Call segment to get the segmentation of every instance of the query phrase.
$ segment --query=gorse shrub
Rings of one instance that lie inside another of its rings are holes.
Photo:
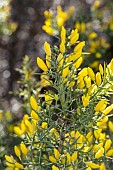
[[[81,52],[85,44],[85,41],[79,42],[79,34],[77,29],[73,30],[68,34],[63,26],[62,26],[59,46],[50,46],[50,44],[46,42],[44,44],[44,48],[46,55],[46,61],[44,62],[41,58],[37,57],[37,66],[44,72],[40,73],[43,78],[44,84],[47,84],[47,90],[37,98],[33,95],[30,97],[31,115],[25,114],[19,125],[14,127],[14,132],[23,140],[19,145],[14,147],[15,156],[5,156],[6,159],[7,169],[18,170],[18,169],[35,170],[52,170],[93,170],[91,169],[105,170],[109,160],[112,159],[113,153],[113,146],[111,136],[113,129],[113,124],[110,120],[111,112],[113,109],[113,104],[110,104],[109,97],[111,96],[113,89],[113,60],[107,65],[105,62],[104,67],[100,64],[98,73],[94,73],[91,67],[79,68],[83,61],[83,56],[86,52]],[[107,130],[109,126],[110,131]]]

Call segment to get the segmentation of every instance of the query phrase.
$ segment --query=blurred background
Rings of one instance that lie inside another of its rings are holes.
[[[28,88],[37,89],[38,76],[34,76],[34,72],[37,70],[36,61],[37,56],[44,58],[43,42],[47,41],[51,43],[58,40],[54,37],[59,35],[60,29],[62,25],[68,28],[78,28],[80,35],[80,40],[86,40],[86,46],[84,50],[91,53],[84,58],[85,65],[89,65],[95,70],[97,70],[99,62],[103,64],[104,61],[109,62],[113,55],[113,0],[72,0],[68,1],[62,0],[27,0],[23,1],[17,0],[0,0],[0,170],[4,169],[4,154],[11,151],[9,148],[14,146],[14,136],[10,135],[13,130],[13,124],[19,121],[23,114],[24,114],[28,111],[28,107],[25,104],[24,108],[22,105],[25,100],[29,103],[29,94],[27,93],[32,93],[32,91],[28,92]],[[66,13],[70,14],[70,17],[66,17]],[[53,32],[48,32],[51,27]],[[25,78],[29,75],[30,74],[31,78]]]

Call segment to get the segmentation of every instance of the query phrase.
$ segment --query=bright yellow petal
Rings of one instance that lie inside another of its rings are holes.
[[[37,60],[37,64],[39,67],[41,69],[46,72],[48,71],[48,69],[46,65],[42,59],[38,57]]]
[[[30,98],[30,102],[32,109],[35,109],[33,110],[37,111],[39,107],[38,106],[36,99],[32,96]]]

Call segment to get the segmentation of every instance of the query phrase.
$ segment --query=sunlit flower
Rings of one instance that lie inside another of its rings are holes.
[[[37,64],[39,67],[40,68],[44,71],[47,72],[48,70],[47,66],[46,65],[42,59],[38,57],[37,60]]]

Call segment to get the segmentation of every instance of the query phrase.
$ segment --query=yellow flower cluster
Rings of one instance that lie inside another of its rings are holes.
[[[57,9],[57,13],[56,18],[53,14],[52,11],[46,11],[44,12],[45,18],[46,18],[45,23],[42,27],[43,30],[47,33],[51,35],[55,35],[58,34],[57,30],[59,30],[65,23],[72,15],[74,11],[74,7],[73,6],[68,9],[67,11],[63,11],[61,6],[58,6]]]
[[[70,19],[71,24],[75,25],[75,27],[81,34],[81,41],[85,38],[86,42],[87,40],[86,48],[86,52],[87,50],[90,54],[91,52],[90,56],[87,56],[90,67],[95,69],[97,70],[99,63],[100,59],[106,55],[108,55],[107,51],[110,47],[111,46],[110,44],[113,27],[113,20],[111,8],[112,5],[111,2],[107,3],[108,4],[106,5],[101,5],[107,2],[104,1],[104,0],[101,2],[99,0],[95,0],[90,7],[89,11],[90,13],[91,19],[86,22],[83,22],[88,19],[83,17],[79,20],[81,21],[76,20],[76,18],[73,18],[73,22],[70,18],[74,12],[74,6],[70,7],[68,11],[63,12],[61,6],[58,6],[57,9],[57,13],[55,17],[54,13],[56,12],[49,10],[51,11],[45,11],[44,16],[45,14],[46,21],[45,19],[45,23],[42,28],[45,32],[51,35],[57,35],[60,33],[62,25],[63,27],[65,23],[65,22]],[[111,13],[111,16],[110,14],[107,20],[106,20],[104,15],[105,15],[104,11]],[[65,51],[64,46],[62,42],[61,47]],[[97,24],[93,24],[97,21]],[[96,25],[97,25],[98,28],[96,28]],[[83,11],[84,13],[84,8]],[[108,34],[109,32],[109,36]]]
[[[21,163],[17,162],[11,154],[11,156],[5,155],[5,158],[7,162],[6,163],[7,166],[12,170],[17,170],[25,168],[24,167]],[[29,150],[28,149],[24,143],[23,141],[20,145],[20,147],[15,146],[14,149],[15,154],[19,159],[21,156],[22,153],[26,158],[26,154],[27,155]]]
[[[81,34],[81,38],[82,37],[86,36],[88,41],[86,45],[86,49],[90,54],[90,59],[89,57],[90,61],[92,59],[93,62],[88,63],[90,64],[90,67],[95,68],[97,69],[99,64],[99,60],[103,57],[102,56],[105,52],[110,46],[110,45],[105,37],[100,37],[102,38],[98,39],[98,32],[96,32],[93,30],[92,23],[76,22],[75,24],[75,28],[78,29]]]
[[[85,41],[79,42],[79,34],[77,29],[71,31],[68,35],[64,27],[62,26],[60,37],[60,42],[59,47],[53,47],[47,42],[44,43],[44,49],[46,56],[45,62],[38,56],[37,61],[38,66],[43,72],[43,81],[48,82],[49,88],[41,95],[37,98],[33,95],[30,97],[31,113],[30,115],[24,115],[23,119],[19,125],[14,127],[14,130],[17,135],[22,138],[23,142],[19,146],[15,146],[14,148],[16,156],[20,159],[21,164],[17,162],[12,156],[6,156],[7,166],[9,167],[13,164],[13,168],[23,169],[21,168],[34,169],[71,170],[83,170],[81,169],[90,170],[96,169],[101,170],[106,170],[106,164],[113,156],[113,142],[111,139],[110,132],[108,135],[108,127],[112,133],[113,131],[113,124],[110,118],[112,116],[113,104],[110,104],[108,97],[113,90],[112,86],[113,80],[113,58],[108,65],[106,63],[104,67],[100,64],[97,74],[89,67],[80,68],[83,60],[83,48],[85,44]]]
[[[5,158],[7,162],[6,163],[7,166],[12,170],[19,170],[24,168],[24,166],[16,161],[12,155],[10,156],[5,155]]]
[[[99,130],[95,130],[92,132],[90,132],[84,136],[78,131],[71,131],[70,135],[69,133],[65,134],[65,139],[64,146],[69,145],[70,143],[71,148],[73,147],[75,151],[74,152],[71,156],[70,153],[66,152],[66,150],[62,151],[65,152],[61,155],[59,151],[55,148],[54,149],[54,156],[49,156],[49,160],[53,163],[54,163],[54,165],[52,169],[55,170],[56,164],[64,164],[66,163],[70,165],[71,163],[72,165],[67,169],[73,169],[72,166],[74,163],[75,161],[77,164],[79,157],[80,159],[80,155],[86,153],[90,154],[91,150],[93,153],[93,155],[92,155],[96,160],[102,157],[102,156],[106,156],[106,158],[113,156],[113,148],[111,148],[112,143],[111,139],[107,139],[105,135],[106,134],[101,133],[102,131],[102,129],[97,129]],[[98,164],[91,161],[89,162],[85,162],[85,164],[89,167],[85,169],[92,169],[99,168],[100,170],[104,170],[106,169],[104,163],[98,163]],[[93,143],[95,139],[93,138],[96,138],[96,142],[94,145]],[[76,144],[74,143],[76,140]],[[79,150],[81,151],[79,154]],[[58,166],[57,169],[59,169]]]
[[[71,36],[66,37],[66,31],[64,27],[62,25],[61,34],[61,42],[59,48],[60,52],[58,56],[57,61],[56,59],[58,69],[56,70],[61,70],[62,68],[62,77],[64,78],[68,75],[69,71],[69,66],[71,65],[72,67],[72,62],[74,62],[73,65],[75,68],[79,68],[82,63],[83,59],[81,56],[83,47],[84,47],[85,43],[84,41],[77,44],[74,49],[72,53],[64,58],[63,54],[66,52],[66,46],[70,46],[69,47],[77,43],[78,37],[79,39],[79,34],[77,30],[78,29],[72,30],[72,31],[70,35]],[[46,65],[44,62],[41,58],[38,57],[37,59],[37,63],[40,69],[41,68],[44,72],[48,72],[48,70],[51,66],[50,61],[52,60],[51,55],[51,49],[49,43],[45,42],[44,47],[44,48],[46,55]],[[68,43],[66,42],[66,38],[68,38]],[[65,60],[66,58],[66,62]]]
[[[113,27],[113,24],[112,11],[110,6],[112,5],[111,2],[107,3],[103,0],[104,1],[95,0],[91,5],[89,11],[91,18],[89,21],[84,22],[86,18],[83,17],[81,21],[77,21],[75,24],[75,28],[77,28],[81,34],[81,39],[84,39],[84,36],[87,42],[86,46],[86,50],[92,54],[88,57],[90,67],[91,67],[97,70],[99,63],[103,56],[104,57],[108,56],[107,50],[110,48],[111,44],[110,44]],[[107,20],[105,20],[105,15],[104,17],[105,12],[109,11],[109,15],[110,14]],[[98,23],[98,29],[94,24],[96,20]],[[107,4],[105,5],[103,7],[103,4]],[[101,35],[100,33],[101,31]]]

